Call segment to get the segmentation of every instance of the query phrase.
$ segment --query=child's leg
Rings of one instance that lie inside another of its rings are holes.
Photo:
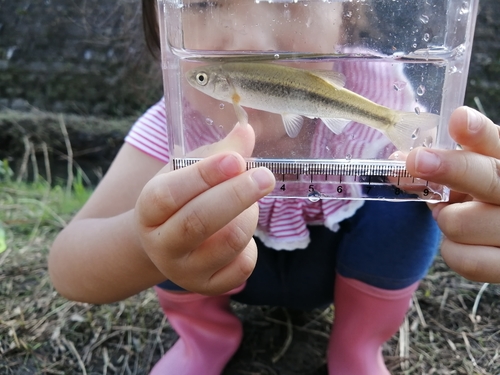
[[[230,295],[237,293],[243,289],[244,285],[221,296],[203,296],[198,294],[173,292],[157,287],[155,288],[160,304],[170,323],[179,336],[178,340],[152,369],[150,375],[220,375],[227,363],[239,347],[242,337],[242,325],[240,321],[230,310],[229,301]]]
[[[421,203],[403,203],[367,202],[354,217],[342,225],[344,236],[340,245],[337,261],[337,273],[334,298],[335,316],[328,351],[329,375],[385,375],[389,373],[384,363],[381,351],[382,344],[397,332],[409,307],[412,295],[421,279],[425,276],[438,248],[440,233],[426,205]]]

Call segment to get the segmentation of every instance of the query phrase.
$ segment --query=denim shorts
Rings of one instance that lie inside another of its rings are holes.
[[[426,274],[439,248],[441,234],[425,203],[419,202],[402,202],[366,201],[354,216],[341,222],[339,231],[333,232],[323,226],[309,226],[311,242],[307,248],[290,251],[279,251],[266,247],[257,237],[258,258],[255,270],[247,281],[245,289],[231,297],[235,300],[246,304],[280,306],[306,310],[323,307],[332,303],[335,278],[337,272],[346,277],[354,278],[376,287],[393,290],[402,289],[423,278]],[[166,281],[157,285],[168,290],[184,290],[172,282]]]

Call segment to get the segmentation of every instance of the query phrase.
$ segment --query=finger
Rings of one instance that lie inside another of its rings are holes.
[[[190,153],[190,156],[195,157],[206,157],[217,153],[231,151],[236,151],[244,157],[250,157],[253,151],[255,144],[255,134],[253,128],[248,125],[244,126],[237,123],[226,137],[220,141],[212,144],[205,145]]]
[[[412,176],[448,186],[451,189],[460,193],[466,193],[481,201],[496,204],[500,204],[500,162],[499,160],[472,152],[455,150],[443,150],[423,148],[417,148],[409,153],[406,163],[407,169]]]
[[[241,126],[240,124],[236,124],[226,137],[218,142],[210,144],[204,145],[188,153],[185,157],[196,158],[205,158],[220,153],[233,151],[238,153],[244,157],[250,157],[253,151],[255,144],[255,134],[253,128],[250,126]],[[171,163],[169,163],[158,172],[158,174],[169,173],[172,169]]]
[[[416,176],[406,177],[387,176],[389,182],[396,186],[406,193],[416,195],[421,199],[428,202],[443,201],[442,185],[422,179],[414,178]],[[394,160],[403,161],[407,160],[408,154],[398,151],[389,156],[389,160]],[[431,210],[434,203],[428,203]]]
[[[233,289],[244,283],[252,273],[255,268],[257,260],[257,245],[252,237],[250,241],[239,256],[226,266],[222,268],[212,276],[207,284],[207,289],[212,292],[210,294],[215,295],[224,293]]]
[[[439,187],[434,184],[422,180],[420,181],[412,177],[408,178],[405,177],[388,175],[387,178],[388,182],[396,186],[403,191],[408,194],[412,194],[417,196],[423,200],[431,201],[435,199],[440,200],[441,196],[434,193],[434,187]],[[389,156],[389,160],[405,161],[408,155],[404,152],[396,151]]]
[[[257,224],[258,214],[258,204],[253,204],[221,229],[208,238],[190,253],[183,257],[176,267],[168,272],[173,279],[175,273],[175,282],[189,290],[193,290],[193,286],[214,290],[206,285],[216,272],[232,263],[248,245],[250,243]],[[248,273],[244,278],[240,278],[240,284],[248,277]],[[184,285],[193,285],[188,288]]]
[[[434,220],[435,219],[436,219],[439,211],[444,207],[454,203],[460,203],[472,201],[474,199],[469,195],[464,193],[460,193],[455,191],[451,191],[449,195],[449,199],[447,202],[443,203],[428,203],[429,208],[430,208],[433,213]]]
[[[444,205],[439,209],[438,207],[433,213],[444,235],[450,240],[457,243],[476,245],[495,246],[500,247],[500,231],[497,229],[500,228],[500,207],[476,201],[472,201],[458,204]]]
[[[164,224],[159,227],[158,240],[163,243],[167,243],[172,257],[183,257],[191,251],[197,248],[203,242],[234,219],[246,209],[273,190],[275,182],[274,175],[266,168],[257,168],[248,171],[216,186],[204,192],[184,205],[182,209],[177,212]],[[185,239],[189,239],[188,244]]]
[[[479,282],[500,283],[500,248],[487,246],[475,246],[456,243],[448,239],[444,239],[441,248],[441,255],[450,268],[462,276],[470,280]]]
[[[437,217],[441,209],[451,204],[456,203],[460,203],[472,201],[473,199],[470,195],[453,191],[450,192],[449,200],[446,202],[442,202],[438,203],[428,202],[427,204],[429,208],[432,212],[434,219],[437,219]]]
[[[217,232],[186,257],[173,269],[170,277],[174,279],[175,272],[175,282],[186,289],[203,294],[220,294],[239,286],[249,277],[255,266],[257,257],[255,244],[252,238],[256,227],[258,216],[258,205],[254,204],[227,225]]]
[[[450,118],[449,126],[449,130],[451,137],[466,150],[495,158],[500,159],[500,127],[496,125],[489,119],[479,112],[471,108],[465,107],[460,107],[453,112]]]
[[[145,227],[149,227],[153,228],[163,223],[188,202],[205,191],[241,173],[245,170],[245,164],[243,158],[235,152],[219,154],[203,160],[190,166],[174,171],[167,173],[163,173],[156,176],[146,184],[138,200],[136,207],[140,223]]]
[[[469,194],[465,193],[455,192],[457,191],[451,191],[448,203],[458,203],[463,202],[470,201],[473,199]]]

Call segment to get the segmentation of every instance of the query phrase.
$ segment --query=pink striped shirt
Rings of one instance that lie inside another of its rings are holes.
[[[279,250],[292,250],[306,248],[310,241],[308,225],[324,225],[333,231],[337,231],[341,221],[352,216],[363,204],[363,200],[323,200],[312,202],[306,199],[279,199],[266,197],[259,201],[260,210],[257,230],[255,234],[269,247]],[[415,96],[412,87],[402,72],[401,65],[387,62],[373,63],[360,61],[340,63],[334,68],[346,74],[346,88],[355,92],[379,104],[402,111],[415,111]],[[394,147],[382,133],[370,127],[352,121],[341,134],[336,135],[320,122],[315,128],[310,158],[325,159],[343,158],[350,154],[354,158],[372,158],[385,159],[394,151]],[[164,99],[162,99],[137,120],[125,139],[126,142],[153,157],[165,163],[170,160]],[[197,126],[190,126],[184,140],[192,150],[202,144],[210,143],[225,136],[218,127],[209,126],[190,109],[188,104],[184,104],[184,111]]]

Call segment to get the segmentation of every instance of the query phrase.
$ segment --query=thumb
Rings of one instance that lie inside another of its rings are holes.
[[[249,125],[241,125],[237,123],[228,135],[223,139],[215,143],[209,145],[205,145],[190,153],[189,156],[196,157],[207,157],[222,152],[233,151],[238,153],[244,157],[250,157],[253,151],[255,144],[255,134],[253,128]]]

